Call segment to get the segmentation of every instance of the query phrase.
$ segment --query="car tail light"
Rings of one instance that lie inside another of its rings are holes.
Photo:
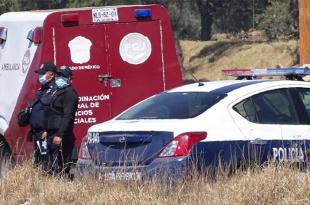
[[[184,156],[188,155],[191,150],[192,146],[202,140],[206,138],[207,134],[206,132],[186,132],[188,133],[183,133],[174,138],[169,144],[164,147],[164,148],[160,153],[158,157],[171,157]]]
[[[91,156],[88,149],[86,139],[88,138],[84,137],[84,139],[82,141],[79,152],[78,158],[80,159],[87,160],[91,160]]]

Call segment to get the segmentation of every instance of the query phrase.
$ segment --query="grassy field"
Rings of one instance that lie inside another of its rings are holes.
[[[71,182],[65,179],[46,176],[28,164],[26,165],[17,167],[1,180],[0,204],[65,204],[167,204],[171,205],[178,204],[225,204],[229,205],[240,204],[251,204],[255,205],[270,204],[310,204],[310,175],[282,167],[271,166],[267,168],[238,173],[232,177],[221,176],[215,181],[210,181],[198,177],[181,184],[175,185],[171,189],[157,183],[139,183],[135,182],[129,183],[118,183],[98,181],[92,179],[84,180],[75,180]]]

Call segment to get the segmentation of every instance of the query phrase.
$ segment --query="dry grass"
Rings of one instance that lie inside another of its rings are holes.
[[[28,164],[18,167],[9,173],[7,177],[1,180],[0,204],[106,204],[207,204],[310,204],[310,174],[304,173],[283,167],[279,167],[271,166],[262,170],[250,171],[237,174],[231,177],[219,177],[217,181],[210,182],[210,181],[197,177],[183,184],[176,185],[173,190],[167,191],[163,186],[156,183],[119,183],[96,181],[91,179],[87,180],[76,180],[72,182],[65,179],[54,178],[44,175]]]
[[[262,68],[279,66],[284,67],[292,66],[298,64],[298,42],[293,40],[280,42],[267,42],[263,41],[261,42],[243,41],[210,41],[206,42],[192,41],[182,41],[180,42],[184,57],[184,61],[183,63],[185,68],[184,77],[186,79],[192,79],[191,72],[199,79],[216,80],[225,79],[221,74],[221,69],[229,69],[249,67]]]

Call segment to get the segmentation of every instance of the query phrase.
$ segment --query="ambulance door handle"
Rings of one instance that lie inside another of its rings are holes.
[[[106,74],[101,74],[99,75],[98,76],[98,80],[99,82],[103,82],[105,87],[109,86],[108,85],[109,78],[110,80],[112,77],[112,75]]]

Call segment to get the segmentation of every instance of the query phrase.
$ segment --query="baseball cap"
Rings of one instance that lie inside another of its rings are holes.
[[[67,78],[73,75],[72,70],[71,71],[70,67],[66,66],[62,66],[58,68],[56,73],[59,75]]]
[[[50,62],[45,62],[47,63],[43,63],[38,70],[37,70],[34,72],[40,74],[44,74],[48,71],[52,71],[50,72],[56,73],[56,65],[55,67],[54,63]]]

